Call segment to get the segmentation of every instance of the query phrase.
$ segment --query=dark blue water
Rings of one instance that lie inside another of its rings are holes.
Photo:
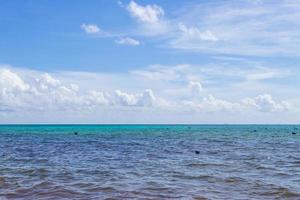
[[[277,126],[249,125],[204,125],[200,126],[180,125],[176,126],[118,125],[97,126],[93,125],[60,126],[56,125],[38,126],[40,125],[8,126],[2,125],[0,129],[0,199],[149,199],[300,199],[300,126],[284,125]]]

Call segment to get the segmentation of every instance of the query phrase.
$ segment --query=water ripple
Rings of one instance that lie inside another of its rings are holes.
[[[291,137],[290,131],[297,127],[300,131],[300,126],[254,126],[121,126],[38,126],[0,126],[0,199],[138,199],[293,199],[300,199],[300,160],[299,153],[300,139],[299,134]],[[75,136],[74,131],[80,133]]]

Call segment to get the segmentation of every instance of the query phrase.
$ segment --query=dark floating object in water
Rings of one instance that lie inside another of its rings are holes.
[[[74,132],[74,135],[78,135],[78,133],[76,132]]]
[[[297,134],[295,133],[297,132],[292,132],[293,135]]]
[[[195,151],[195,154],[200,154],[200,151]]]
[[[255,132],[257,132],[257,130],[252,131]]]

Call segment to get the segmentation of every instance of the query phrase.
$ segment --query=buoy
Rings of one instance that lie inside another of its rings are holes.
[[[293,135],[297,134],[295,133],[297,132],[292,132]]]
[[[78,133],[76,132],[74,132],[74,135],[78,135]]]
[[[195,151],[195,154],[200,154],[200,151]]]

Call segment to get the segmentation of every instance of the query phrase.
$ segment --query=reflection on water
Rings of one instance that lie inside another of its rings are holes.
[[[0,199],[110,199],[124,199],[128,198],[149,199],[300,199],[300,126],[185,126],[0,126]]]

